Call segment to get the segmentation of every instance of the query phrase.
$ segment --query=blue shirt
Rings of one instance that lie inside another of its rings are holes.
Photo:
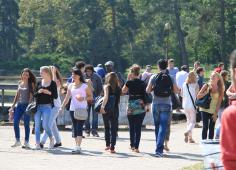
[[[199,75],[198,76],[198,81],[199,89],[201,89],[203,87],[204,83],[204,77],[203,77]]]
[[[168,67],[169,75],[176,80],[176,75],[179,70],[177,67],[174,67],[170,69]]]
[[[95,67],[94,69],[97,74],[102,78],[105,78],[106,73],[104,69],[100,67]]]

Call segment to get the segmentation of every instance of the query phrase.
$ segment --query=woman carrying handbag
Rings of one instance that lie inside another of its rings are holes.
[[[91,90],[86,83],[84,79],[83,73],[78,69],[73,67],[72,71],[72,75],[73,83],[70,84],[68,88],[66,96],[59,111],[60,113],[64,109],[70,98],[71,98],[70,108],[70,112],[73,126],[73,132],[75,140],[75,149],[71,152],[74,153],[81,153],[81,147],[83,132],[83,128],[84,124],[87,119],[88,115],[87,109],[88,101],[92,101],[93,99],[92,91]]]
[[[13,104],[9,110],[9,114],[10,120],[13,120],[14,124],[15,140],[16,138],[15,144],[11,147],[16,147],[21,146],[20,137],[20,130],[19,126],[20,120],[23,115],[24,120],[25,136],[25,141],[23,147],[24,148],[30,148],[29,142],[30,128],[30,115],[26,113],[26,109],[28,105],[33,99],[34,90],[36,85],[36,78],[29,68],[25,68],[21,73],[21,79],[19,83],[17,92],[13,102]],[[17,105],[16,109],[15,107],[16,103]]]
[[[133,65],[130,69],[133,79],[127,81],[123,88],[122,89],[122,93],[125,94],[128,92],[129,96],[129,100],[127,112],[127,116],[129,124],[130,140],[130,146],[131,150],[137,153],[139,153],[139,145],[141,137],[141,134],[142,124],[145,117],[146,112],[145,103],[145,85],[144,81],[140,80],[139,76],[141,67],[137,65]]]
[[[103,118],[105,130],[105,136],[106,146],[105,150],[108,151],[110,151],[112,153],[116,153],[115,150],[116,140],[118,128],[118,115],[116,111],[118,108],[119,102],[120,100],[121,90],[119,86],[119,80],[116,73],[115,72],[111,72],[106,75],[104,89],[104,96],[101,107],[100,112],[101,113],[103,113]],[[106,110],[108,102],[110,106],[114,104],[114,107],[111,109],[107,109]]]
[[[209,83],[204,85],[198,94],[197,97],[199,100],[203,98],[207,95],[211,96],[211,100],[209,104],[209,108],[206,108],[200,107],[203,123],[202,136],[202,140],[209,139],[213,139],[214,137],[214,133],[215,123],[217,119],[218,112],[220,108],[221,103],[224,95],[224,83],[222,78],[220,74],[216,72],[212,72]],[[208,135],[208,139],[207,137]]]
[[[196,99],[199,88],[197,81],[196,73],[192,71],[193,72],[190,72],[187,78],[185,84],[184,82],[183,87],[181,91],[183,99],[182,106],[187,119],[187,128],[185,133],[184,134],[185,138],[184,139],[187,144],[187,142],[191,143],[195,143],[195,142],[192,137],[192,130],[194,129],[196,122],[196,116],[197,110],[195,104]]]

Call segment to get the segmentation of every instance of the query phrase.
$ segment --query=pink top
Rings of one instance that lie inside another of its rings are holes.
[[[70,90],[71,94],[71,98],[70,111],[75,111],[76,108],[87,108],[87,100],[85,100],[81,102],[76,99],[76,96],[79,95],[82,97],[86,97],[85,98],[87,97],[86,92],[87,86],[88,88],[87,84],[84,83],[79,87],[74,86],[74,83],[71,83],[68,88]]]

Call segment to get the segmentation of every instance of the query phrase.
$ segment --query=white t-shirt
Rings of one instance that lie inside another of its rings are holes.
[[[176,75],[176,81],[178,88],[182,89],[180,88],[182,88],[184,83],[186,80],[188,76],[188,73],[187,72],[182,70],[183,71],[179,71]]]
[[[186,83],[183,84],[182,92],[183,96],[182,107],[185,109],[195,109],[190,96],[188,91]],[[196,88],[198,88],[198,84],[196,83],[192,84],[189,84],[189,90],[195,103],[197,95],[196,92]]]
[[[76,108],[83,108],[83,109],[87,108],[87,100],[85,100],[81,102],[76,99],[76,97],[78,94],[82,97],[87,97],[86,92],[86,88],[87,90],[88,85],[84,83],[79,87],[75,87],[74,84],[75,83],[71,83],[68,88],[69,88],[69,89],[71,93],[71,98],[70,111],[75,111]]]

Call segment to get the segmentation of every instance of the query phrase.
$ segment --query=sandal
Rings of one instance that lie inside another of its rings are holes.
[[[188,141],[188,137],[189,133],[187,132],[185,132],[184,135],[185,138],[184,139],[185,143],[189,142]]]
[[[196,142],[192,139],[189,139],[189,143],[194,143]]]
[[[110,150],[110,146],[108,146],[105,148],[105,152],[106,151]]]
[[[164,150],[168,152],[170,151],[170,150],[167,145],[164,145]]]

